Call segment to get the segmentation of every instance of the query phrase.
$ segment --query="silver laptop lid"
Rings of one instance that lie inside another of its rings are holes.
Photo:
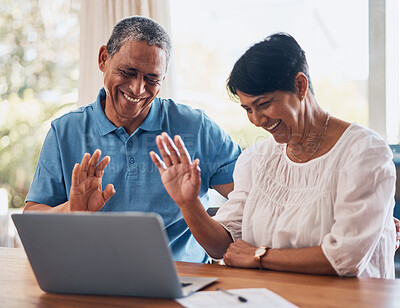
[[[32,212],[23,214],[13,214],[12,218],[15,224],[40,287],[44,292],[136,296],[174,298],[184,296],[172,257],[162,219],[158,214],[133,212],[125,213],[88,213],[82,212],[76,213],[60,214]]]

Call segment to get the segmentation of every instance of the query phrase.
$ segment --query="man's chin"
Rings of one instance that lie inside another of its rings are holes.
[[[142,116],[144,112],[148,111],[148,109],[146,108],[142,108],[139,110],[132,110],[132,108],[127,108],[127,110],[116,110],[116,112],[120,118],[127,120],[134,120],[137,118]]]
[[[137,113],[117,112],[119,118],[127,120],[132,120],[137,119],[140,114],[141,113]]]

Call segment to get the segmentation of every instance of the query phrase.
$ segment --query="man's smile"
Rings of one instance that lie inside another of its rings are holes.
[[[128,100],[131,102],[136,103],[137,103],[142,99],[135,99],[131,97],[124,93],[123,92],[123,96]]]

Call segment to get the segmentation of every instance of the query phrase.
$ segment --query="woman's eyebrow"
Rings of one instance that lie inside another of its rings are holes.
[[[260,101],[269,101],[272,99],[270,98],[261,97],[257,98],[248,104],[252,106],[256,104]],[[250,106],[243,104],[240,105],[244,108],[247,107],[248,107]]]

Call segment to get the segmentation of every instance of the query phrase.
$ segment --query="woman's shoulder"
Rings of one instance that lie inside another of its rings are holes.
[[[233,176],[235,184],[235,190],[239,189],[249,190],[251,186],[253,174],[253,169],[258,166],[258,161],[267,155],[271,155],[271,150],[273,146],[274,141],[272,137],[268,137],[266,140],[259,142],[253,144],[245,148],[244,150],[240,155],[235,165]]]
[[[248,155],[256,155],[264,152],[269,150],[271,151],[276,144],[277,144],[272,136],[266,139],[255,143],[248,146],[247,148],[243,151],[248,153]]]
[[[357,123],[352,123],[348,128],[343,135],[343,142],[342,142],[345,146],[350,145],[354,148],[372,148],[381,147],[389,149],[389,147],[384,139],[376,132],[368,128],[362,126]]]
[[[268,155],[273,151],[275,145],[277,145],[273,137],[268,137],[268,138],[262,141],[254,143],[249,146],[245,148],[241,155],[242,159],[251,160],[257,157]]]
[[[352,123],[347,129],[342,136],[337,145],[340,153],[347,152],[347,155],[349,156],[358,157],[356,156],[372,159],[392,159],[392,153],[389,146],[385,140],[376,132],[368,128],[362,126],[357,123]]]
[[[379,139],[383,140],[383,138],[376,132],[371,129],[368,128],[361,125],[356,122],[354,122],[349,125],[348,130],[351,136],[374,136]]]

